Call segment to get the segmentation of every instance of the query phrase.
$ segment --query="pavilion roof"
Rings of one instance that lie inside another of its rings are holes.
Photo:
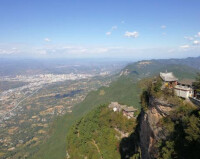
[[[178,81],[178,77],[177,79],[172,72],[168,72],[164,73],[160,72],[160,77],[161,77],[163,81],[168,82]]]

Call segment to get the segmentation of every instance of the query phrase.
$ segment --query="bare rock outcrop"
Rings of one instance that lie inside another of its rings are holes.
[[[161,139],[166,139],[167,135],[168,137],[168,132],[161,127],[159,123],[160,119],[168,115],[171,110],[172,110],[173,105],[166,102],[160,99],[149,97],[148,111],[142,111],[141,114],[139,121],[140,125],[139,133],[140,141],[140,146],[142,154],[142,158],[145,159],[149,159],[156,158],[156,154],[158,154],[158,151],[156,147],[157,142]]]

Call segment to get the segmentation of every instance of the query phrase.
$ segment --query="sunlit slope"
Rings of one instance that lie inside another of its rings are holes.
[[[90,92],[83,102],[74,107],[73,111],[71,114],[67,114],[62,117],[59,117],[54,123],[51,130],[50,137],[49,139],[38,147],[33,148],[30,152],[34,152],[34,150],[39,151],[35,154],[32,154],[32,159],[61,159],[65,158],[66,152],[66,136],[68,132],[69,129],[73,123],[85,114],[97,106],[101,104],[108,103],[112,101],[117,101],[128,105],[132,105],[136,107],[139,107],[139,98],[140,90],[135,82],[129,78],[120,78],[114,82],[108,87],[103,87],[95,91]]]
[[[136,118],[129,119],[122,114],[122,112],[118,113],[119,112],[114,112],[107,107],[107,105],[105,105],[97,108],[89,113],[76,123],[71,129],[67,137],[67,154],[73,159],[83,158],[94,159],[98,158],[115,159],[120,159],[120,142],[124,134],[128,135],[128,134],[132,133],[134,128],[136,124]]]
[[[163,64],[153,61],[149,61],[151,62],[143,63],[139,62],[135,63],[129,65],[125,68],[119,73],[120,77],[111,83],[109,87],[102,87],[96,91],[90,92],[83,102],[74,107],[72,114],[66,114],[65,116],[61,117],[55,121],[53,126],[51,130],[50,138],[38,147],[31,150],[32,153],[34,149],[39,151],[33,155],[32,159],[64,159],[66,156],[66,136],[69,130],[73,123],[94,108],[102,104],[108,103],[112,101],[116,101],[123,104],[131,105],[137,108],[140,108],[140,94],[141,90],[138,81],[144,78],[157,75],[161,72],[168,71],[172,71],[179,79],[186,78],[195,78],[197,70],[188,66],[182,65],[173,65]]]

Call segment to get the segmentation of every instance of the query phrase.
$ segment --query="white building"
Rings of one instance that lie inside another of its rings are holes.
[[[192,87],[193,80],[184,80],[177,83],[179,84],[175,86],[174,89],[175,92],[177,96],[187,99],[189,99],[189,97],[193,97],[194,95],[194,91]]]
[[[194,91],[193,93],[193,89],[186,86],[178,85],[177,84],[174,88],[174,90],[177,96],[187,99],[190,97],[193,97]]]
[[[125,107],[127,107],[125,105],[121,105],[117,102],[111,102],[111,104],[107,107],[111,108],[114,112],[121,112],[121,110]]]
[[[123,112],[123,115],[127,117],[129,119],[134,117],[134,113],[138,110],[132,107],[133,106],[128,107],[127,105],[121,105],[117,102],[111,102],[111,103],[108,107],[114,111],[115,112]]]

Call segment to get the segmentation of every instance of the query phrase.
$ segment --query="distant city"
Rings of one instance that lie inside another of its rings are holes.
[[[0,108],[0,116],[1,120],[4,120],[9,119],[9,116],[13,116],[14,112],[13,111],[19,107],[20,107],[20,103],[37,92],[40,89],[44,86],[50,84],[67,80],[73,80],[88,79],[93,77],[96,75],[88,74],[77,74],[72,73],[68,74],[58,74],[60,75],[52,74],[42,74],[30,76],[17,75],[16,77],[0,77],[0,81],[19,82],[25,82],[26,84],[20,87],[7,90],[0,93],[0,101],[2,101],[2,105]],[[110,72],[102,72],[98,75],[101,76],[105,76],[110,74]],[[9,103],[9,107],[7,104],[5,103]]]
[[[30,62],[28,67],[25,67],[25,62],[20,63],[23,68],[22,69],[14,66],[18,63],[16,62],[10,61],[10,68],[6,67],[7,63],[2,62],[0,74],[0,147],[1,151],[6,152],[6,155],[13,154],[16,152],[14,151],[20,152],[20,149],[24,146],[28,144],[32,145],[41,143],[38,141],[43,140],[49,129],[49,126],[57,116],[61,116],[67,113],[72,113],[74,106],[84,100],[87,95],[90,91],[95,90],[102,86],[108,86],[111,81],[111,76],[117,71],[121,69],[124,65],[124,63],[114,63],[110,64],[104,63],[97,63],[91,66],[83,64],[72,64],[64,66],[58,62],[54,65],[47,64],[49,61],[44,64],[48,65],[44,67],[41,63],[35,64],[38,62]]]

